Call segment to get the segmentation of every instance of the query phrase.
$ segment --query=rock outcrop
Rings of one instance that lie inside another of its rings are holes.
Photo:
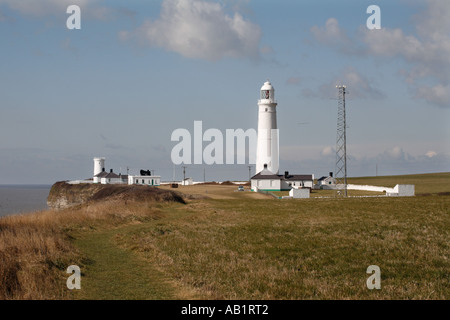
[[[165,190],[154,187],[131,185],[133,186],[125,185],[81,184],[69,184],[64,181],[54,183],[47,199],[47,205],[53,209],[64,209],[92,201],[105,201],[115,199],[163,202],[176,202],[185,203],[182,193],[169,190]]]

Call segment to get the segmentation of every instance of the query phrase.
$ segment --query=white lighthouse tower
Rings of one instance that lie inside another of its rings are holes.
[[[96,157],[93,159],[94,163],[94,177],[98,174],[102,172],[104,167],[105,162],[105,158],[103,157]]]
[[[258,173],[265,169],[269,171],[273,174],[278,174],[279,168],[279,144],[276,114],[276,108],[277,104],[275,100],[274,89],[270,82],[267,80],[261,88],[260,95],[260,100],[258,100],[259,111],[258,120],[258,134],[256,160],[256,173]]]

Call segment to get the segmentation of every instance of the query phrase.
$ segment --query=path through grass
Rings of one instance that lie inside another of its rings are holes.
[[[118,229],[96,232],[85,235],[76,241],[76,245],[81,251],[86,258],[86,265],[82,271],[82,288],[79,292],[79,298],[84,299],[105,299],[109,300],[120,299],[126,299],[139,300],[150,299],[154,300],[163,299],[172,299],[176,298],[173,287],[163,274],[152,267],[151,263],[139,259],[133,252],[119,247],[116,240],[121,237],[121,234],[129,232],[135,226],[126,226]]]

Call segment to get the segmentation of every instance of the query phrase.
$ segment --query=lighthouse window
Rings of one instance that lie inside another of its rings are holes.
[[[265,112],[269,111],[268,110],[268,108],[265,108]]]

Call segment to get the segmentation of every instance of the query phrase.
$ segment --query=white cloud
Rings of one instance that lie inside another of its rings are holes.
[[[323,27],[314,26],[310,31],[317,42],[334,48],[339,52],[354,55],[366,55],[381,58],[400,58],[407,63],[408,68],[399,70],[414,93],[414,97],[422,99],[442,107],[450,107],[450,95],[447,94],[450,82],[450,1],[427,0],[427,9],[413,18],[415,34],[406,34],[404,30],[384,28],[377,30],[368,30],[365,26],[361,26],[358,33],[354,39],[350,39],[339,25],[335,18],[330,18]]]
[[[402,147],[396,146],[395,147],[389,148],[384,151],[384,152],[379,154],[375,157],[378,161],[387,163],[391,163],[396,162],[394,163],[402,162],[406,163],[411,161],[415,162],[416,158],[407,152],[404,151]]]
[[[377,167],[379,175],[410,174],[419,173],[442,172],[448,172],[450,169],[450,153],[446,152],[441,152],[436,149],[427,149],[437,151],[418,151],[413,154],[399,145],[388,147],[382,143],[374,151],[372,146],[352,145],[347,145],[347,166],[349,176],[366,176],[375,175]],[[293,173],[313,173],[317,176],[327,175],[329,171],[335,171],[335,151],[332,145],[326,146],[300,146],[297,145],[293,146],[280,146],[280,172],[287,170]],[[358,151],[362,155],[357,155]]]
[[[170,51],[176,52],[186,57],[210,60],[218,60],[225,57],[258,57],[261,32],[260,27],[247,20],[236,11],[233,16],[226,14],[223,7],[218,3],[209,2],[200,0],[163,0],[160,17],[154,21],[147,21],[139,28],[131,32],[123,31],[119,33],[119,38],[123,40],[134,38],[140,43],[163,48]]]
[[[335,149],[333,147],[329,146],[322,148],[321,155],[324,156],[330,156],[335,154]]]
[[[108,14],[110,10],[105,7],[99,6],[99,0],[23,0],[0,0],[0,6],[3,5],[7,6],[11,9],[20,13],[20,14],[40,17],[52,15],[60,15],[64,17],[67,7],[71,5],[78,5],[80,8],[83,16],[91,17],[95,19],[104,19]]]
[[[430,76],[442,81],[448,82],[450,80],[449,76],[450,66],[450,36],[446,30],[441,33],[430,33],[420,38],[412,35],[405,35],[401,29],[382,29],[375,32],[365,29],[363,41],[367,44],[367,53],[374,56],[387,57],[393,57],[397,56],[405,60],[411,64],[411,71],[405,74],[409,77],[410,82],[426,77]]]
[[[363,53],[363,50],[358,42],[348,36],[344,29],[340,27],[337,18],[329,18],[322,27],[314,26],[310,29],[315,41],[316,41],[324,45],[329,46],[334,48],[341,53],[354,55]]]
[[[319,97],[325,99],[336,98],[337,92],[336,85],[340,85],[344,84],[348,87],[351,98],[366,98],[379,99],[384,97],[384,94],[378,89],[374,85],[367,77],[360,73],[352,67],[349,67],[342,71],[341,76],[337,76],[329,82],[321,85],[315,90],[309,89],[304,89],[302,94],[306,97]]]
[[[313,26],[311,29],[312,34],[314,35],[315,39],[321,43],[329,45],[341,45],[350,41],[350,40],[345,33],[339,26],[338,20],[335,18],[330,18],[326,21],[325,26],[321,27]]]
[[[65,14],[66,10],[69,5],[73,5],[86,6],[89,0],[42,0],[38,1],[32,0],[23,0],[19,1],[15,0],[0,0],[0,5],[6,5],[12,9],[19,12],[23,14],[37,16],[42,16],[50,14],[60,13]]]
[[[425,155],[430,158],[437,156],[437,153],[433,151],[428,151]]]
[[[396,146],[397,147],[394,147],[385,151],[383,155],[391,157],[395,159],[405,158],[404,157],[404,152],[400,147]]]
[[[428,86],[421,86],[417,89],[416,93],[416,97],[421,98],[429,102],[436,104],[436,105],[449,107],[450,103],[450,85],[445,86],[441,84],[432,87]]]

